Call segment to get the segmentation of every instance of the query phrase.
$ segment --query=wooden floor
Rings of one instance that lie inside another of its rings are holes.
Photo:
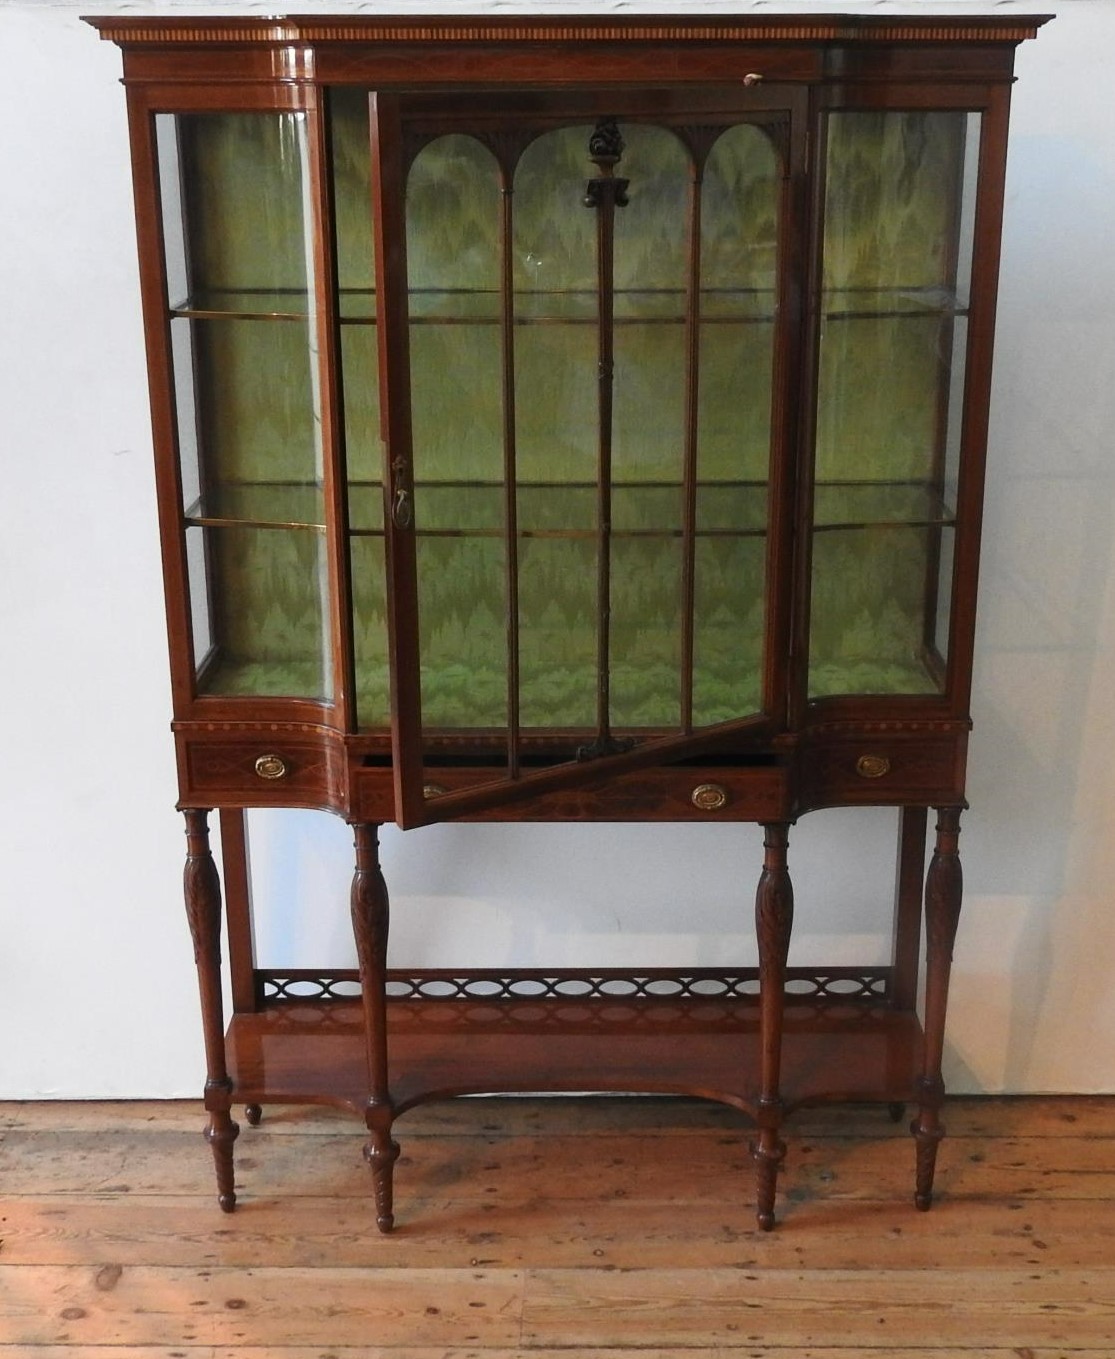
[[[275,1109],[237,1143],[240,1208],[228,1217],[216,1207],[199,1107],[192,1104],[0,1104],[0,1359],[265,1359],[621,1359],[725,1359],[896,1359],[1055,1359],[1068,1355],[1115,1359],[1115,1099],[953,1101],[938,1171],[939,1199],[929,1215],[913,1210],[911,1139],[879,1109],[841,1108],[797,1115],[791,1122],[780,1226],[768,1236],[754,1230],[746,1130],[733,1112],[693,1101],[471,1100],[412,1112],[400,1120],[396,1234],[377,1235],[357,1123],[329,1113]]]

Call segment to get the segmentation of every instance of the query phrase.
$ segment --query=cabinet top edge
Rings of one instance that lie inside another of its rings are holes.
[[[838,42],[931,43],[1017,43],[1033,37],[1054,15],[893,15],[819,14],[811,15],[710,15],[394,16],[390,15],[286,16],[82,16],[104,39],[126,46],[383,42],[402,43],[474,42],[492,43],[676,41],[828,43]]]

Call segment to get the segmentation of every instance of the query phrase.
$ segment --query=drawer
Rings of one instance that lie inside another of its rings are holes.
[[[517,795],[503,804],[455,818],[464,821],[591,821],[614,822],[641,821],[746,821],[777,820],[788,815],[788,770],[775,764],[752,767],[657,767],[593,779],[587,778],[575,787],[540,792],[532,796]],[[353,798],[354,819],[387,819],[390,815],[390,770],[370,769],[356,771]],[[475,788],[492,779],[492,771],[464,768],[429,769],[426,786],[452,791]]]
[[[836,805],[901,805],[905,803],[948,803],[963,800],[965,737],[960,733],[949,732],[929,735],[873,734],[827,738],[823,735],[807,738],[799,749],[799,810]]]
[[[253,739],[195,739],[179,736],[180,801],[184,804],[214,803],[248,806],[305,806],[344,811],[344,762],[342,749],[338,757],[328,736],[319,741],[285,737],[282,733],[262,732]]]

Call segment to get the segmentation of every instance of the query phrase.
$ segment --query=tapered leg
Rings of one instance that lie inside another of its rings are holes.
[[[765,1231],[773,1228],[777,1177],[786,1149],[780,1135],[782,1104],[780,1092],[780,1073],[786,969],[793,917],[793,892],[787,866],[788,826],[781,822],[764,826],[765,860],[756,895],[756,927],[759,955],[760,989],[760,1094],[758,1108],[758,1136],[750,1151],[756,1164],[758,1225]]]
[[[935,846],[926,878],[925,900],[926,966],[924,1061],[916,1092],[918,1112],[910,1127],[916,1141],[916,1205],[922,1212],[930,1208],[938,1144],[945,1133],[939,1117],[945,1093],[941,1074],[946,1009],[953,949],[962,901],[962,871],[958,851],[960,807],[938,808]]]
[[[355,827],[356,866],[351,889],[351,913],[359,963],[364,1010],[369,1092],[365,1115],[369,1136],[364,1153],[372,1168],[378,1228],[385,1233],[393,1228],[393,1169],[400,1148],[391,1135],[394,1111],[389,1089],[386,1017],[386,968],[389,925],[389,901],[386,885],[380,868],[378,850],[378,824],[362,824]]]
[[[230,1116],[232,1085],[226,1067],[221,971],[221,901],[219,877],[210,852],[206,809],[186,809],[187,857],[184,872],[184,899],[193,942],[199,982],[207,1072],[204,1100],[209,1117],[205,1136],[213,1151],[220,1207],[228,1213],[235,1207],[233,1146],[240,1129]]]

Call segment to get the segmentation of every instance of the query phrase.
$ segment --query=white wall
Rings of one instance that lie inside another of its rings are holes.
[[[203,1073],[192,955],[180,901],[181,827],[177,813],[124,111],[117,50],[79,22],[77,4],[9,1],[0,11],[6,77],[0,89],[0,487],[0,687],[6,725],[0,745],[0,1098],[175,1095],[198,1091]],[[1020,52],[1013,122],[968,813],[962,843],[968,884],[949,1028],[948,1077],[962,1091],[1115,1090],[1115,277],[1115,155],[1109,99],[1115,0],[1067,0],[1050,26]],[[384,837],[394,908],[393,960],[401,964],[734,962],[750,955],[751,902],[760,859],[757,828],[445,827]],[[790,841],[799,911],[794,961],[824,963],[885,959],[893,854],[891,813],[837,813],[806,817]],[[266,963],[351,963],[346,901],[350,856],[348,828],[328,817],[288,813],[256,818],[255,841]],[[467,9],[441,0],[393,7],[405,12]],[[532,8],[634,10],[640,6],[562,3]],[[311,921],[294,916],[292,887],[313,904]],[[706,4],[706,10],[791,9],[793,5]],[[995,12],[1043,7],[999,0]]]

